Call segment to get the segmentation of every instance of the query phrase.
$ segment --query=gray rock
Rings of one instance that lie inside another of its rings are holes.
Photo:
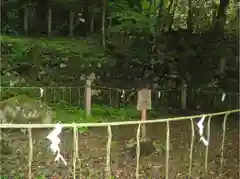
[[[30,123],[41,123],[45,124],[48,123],[52,123],[52,112],[51,108],[41,101],[36,99],[33,99],[25,95],[19,95],[0,102],[0,122],[3,123],[27,124]]]

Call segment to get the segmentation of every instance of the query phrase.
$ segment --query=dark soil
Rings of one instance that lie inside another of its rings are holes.
[[[50,176],[59,176],[68,178],[72,177],[73,140],[73,132],[69,129],[64,129],[61,135],[61,151],[68,164],[66,167],[61,161],[57,163],[53,161],[55,157],[49,148],[50,142],[45,138],[51,130],[41,129],[34,129],[32,133],[34,147],[33,152],[32,173],[35,175],[31,178],[36,178],[41,175]],[[107,132],[107,128],[91,128],[88,132],[79,134],[79,157],[81,162],[77,164],[76,174],[82,178],[104,178],[105,174],[106,156]],[[220,175],[220,169],[222,130],[222,118],[213,118],[211,124],[211,135],[209,148],[208,167],[208,171],[205,172],[204,164],[206,147],[199,140],[198,130],[195,130],[195,138],[193,154],[192,173],[192,178],[217,179]],[[189,156],[191,137],[191,126],[189,121],[170,122],[170,149],[169,172],[169,179],[184,178],[188,175]],[[131,139],[136,137],[136,130],[137,126],[112,127],[113,134],[111,152],[111,165],[112,175],[116,178],[128,179],[135,178],[136,164],[136,160],[125,150],[126,142]],[[19,130],[9,133],[9,145],[8,152],[1,152],[1,176],[19,176],[28,177],[28,155],[29,151],[28,140],[28,136]],[[157,147],[156,152],[146,156],[140,156],[140,178],[155,178],[159,179],[165,175],[165,154],[166,128],[164,123],[147,126],[148,137],[157,143]],[[234,179],[238,179],[238,172],[239,146],[239,121],[235,119],[231,118],[228,123],[224,151],[224,166],[221,174],[223,178]],[[207,128],[207,121],[205,121],[205,128]]]

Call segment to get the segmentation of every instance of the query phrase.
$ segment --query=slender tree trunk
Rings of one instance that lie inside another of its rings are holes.
[[[172,28],[172,26],[174,19],[176,8],[178,4],[178,0],[175,0],[172,12],[171,13],[169,22],[168,27],[168,31],[170,32]]]
[[[35,24],[36,22],[35,28],[35,32],[36,32],[40,35],[46,35],[47,33],[47,28],[48,22],[47,24],[48,16],[48,10],[49,4],[48,6],[49,1],[47,0],[37,0],[36,3],[36,15]]]
[[[102,8],[102,44],[105,49],[106,44],[105,29],[105,22],[106,10],[106,6],[107,0],[102,0],[103,3]]]
[[[24,32],[26,36],[28,33],[29,18],[28,4],[27,3],[24,7]]]
[[[148,14],[146,15],[150,16],[151,12],[151,10],[153,3],[155,3],[155,1],[155,0],[151,1],[150,1],[148,9]],[[154,2],[153,2],[153,1],[154,1]]]
[[[189,31],[192,32],[193,30],[192,14],[192,0],[188,0],[188,6],[189,10],[188,11],[187,26]]]
[[[24,0],[18,0],[17,3],[18,8],[19,6],[18,17],[20,21],[21,34],[24,34],[25,32],[24,25],[25,27],[25,10],[24,6],[25,2]],[[7,8],[2,8],[1,11],[3,16],[4,10]],[[3,21],[5,19],[5,18],[0,19],[2,20],[2,21],[0,22],[5,22]],[[8,14],[8,12],[6,9],[6,14]],[[8,24],[8,21],[6,20],[6,24]],[[1,4],[2,5],[3,5],[2,1]]]
[[[229,4],[229,0],[220,0],[220,4],[218,8],[217,14],[216,21],[214,24],[213,32],[217,37],[218,38],[222,39],[222,38],[224,35],[224,27],[226,19],[226,11]],[[226,57],[222,56],[219,63],[219,69],[220,75],[224,75],[227,64]]]
[[[33,5],[32,3],[30,7],[29,5],[29,32],[27,32],[32,34],[33,32],[32,31],[34,28],[34,24],[35,18],[34,13],[35,15],[35,7]]]
[[[50,36],[52,31],[52,9],[50,6],[48,9],[48,36]]]
[[[85,20],[84,25],[83,23],[84,28],[82,32],[83,32],[83,36],[86,37],[88,33],[89,29],[89,2],[90,4],[89,0],[84,0],[84,4],[83,19]]]
[[[239,8],[236,1],[236,4],[235,4],[237,8],[236,11],[236,15],[234,20],[237,26],[237,29],[239,30],[240,25],[239,27],[240,24],[239,20],[240,14],[240,7]],[[240,6],[240,3],[238,3],[239,5]],[[239,32],[240,31],[238,31],[238,32]]]
[[[212,23],[213,25],[216,21],[217,12],[214,10],[212,14]]]
[[[69,22],[70,20],[69,26],[70,36],[72,37],[73,36],[74,26],[74,13],[71,9],[69,13]]]
[[[161,31],[162,28],[161,27],[163,26],[164,18],[162,16],[163,13],[161,12],[163,12],[164,0],[161,0],[159,5],[157,18],[156,31],[157,36]]]
[[[163,32],[165,28],[167,23],[170,19],[171,17],[170,12],[173,5],[174,0],[171,0],[169,3],[166,14],[164,24],[162,26],[162,30]]]
[[[94,33],[94,25],[95,19],[96,11],[95,7],[96,9],[95,5],[93,5],[91,15],[90,28],[90,32],[93,33]]]

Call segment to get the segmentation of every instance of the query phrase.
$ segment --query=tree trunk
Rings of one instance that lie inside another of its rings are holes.
[[[94,28],[95,28],[94,24],[95,26],[94,22],[95,24],[96,10],[96,4],[95,3],[93,4],[91,9],[92,9],[91,13],[90,26],[90,33],[94,33]]]
[[[35,15],[35,8],[31,3],[31,6],[29,6],[29,31],[31,32],[27,32],[32,34],[32,30],[34,29],[34,24],[35,18],[34,13]]]
[[[102,5],[102,44],[105,49],[106,44],[105,29],[105,22],[106,10],[106,6],[107,0],[102,0],[103,4]]]
[[[165,0],[161,0],[159,5],[158,8],[159,6],[158,11],[157,19],[156,30],[156,35],[159,35],[160,31],[161,32],[163,24],[163,21],[164,19],[162,15],[163,15],[164,1]]]
[[[69,26],[70,36],[72,37],[73,36],[74,26],[74,13],[71,9],[70,11],[69,18],[70,21]]]
[[[178,5],[178,0],[175,0],[172,12],[170,16],[170,18],[168,26],[168,31],[170,32],[171,31],[174,18],[177,5]]]
[[[48,2],[50,1],[46,0],[37,0],[36,3],[36,18],[35,23],[36,21],[35,30],[35,31],[42,35],[46,35],[47,31],[47,24],[48,8]]]
[[[28,33],[29,16],[28,5],[27,3],[24,7],[24,32],[26,36]]]
[[[25,28],[24,30],[25,22],[25,10],[24,5],[25,1],[23,0],[18,0],[17,3],[18,8],[19,6],[18,17],[20,21],[20,24],[21,34],[24,34]],[[2,14],[0,15],[4,15],[5,13],[5,8],[2,8],[1,11]],[[7,17],[8,12],[6,7],[6,13],[5,17]],[[1,21],[1,23],[3,23],[5,18],[2,18]],[[3,6],[3,2],[1,2],[2,7]],[[8,22],[6,19],[6,24],[8,24]]]
[[[48,36],[50,36],[52,31],[52,9],[50,6],[48,9]]]
[[[188,8],[189,6],[187,21],[187,26],[189,31],[192,32],[193,31],[192,16],[192,0],[188,0]]]
[[[83,17],[84,21],[85,19],[83,31],[81,32],[83,32],[83,36],[86,37],[87,35],[88,30],[89,32],[89,10],[88,12],[89,8],[89,0],[84,0],[84,4]]]
[[[226,11],[229,4],[229,0],[220,0],[220,4],[218,8],[217,14],[216,21],[214,24],[214,26],[213,30],[215,33],[218,32],[220,36],[221,35],[222,35],[224,28],[224,26],[226,18]]]
[[[170,12],[173,5],[174,0],[171,0],[169,3],[168,7],[167,8],[167,12],[165,18],[164,24],[162,26],[162,30],[163,32],[165,28],[167,23],[169,23],[169,21],[171,17]]]
[[[229,4],[229,0],[220,0],[220,4],[218,8],[216,19],[213,30],[214,34],[218,37],[217,38],[223,39],[222,38],[224,35],[224,27],[226,19],[226,11]],[[223,56],[222,56],[219,63],[219,69],[220,75],[224,75],[227,63],[226,60],[227,59]]]

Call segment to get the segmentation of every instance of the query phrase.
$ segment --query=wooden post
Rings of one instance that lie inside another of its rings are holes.
[[[109,106],[112,107],[112,97],[111,88],[109,91]]]
[[[224,74],[226,67],[226,60],[223,56],[220,60],[219,70],[220,74]]]
[[[186,109],[187,103],[187,84],[183,83],[181,91],[181,107],[183,110]]]
[[[139,90],[138,93],[137,109],[141,111],[141,120],[143,121],[147,120],[147,112],[148,108],[150,111],[151,107],[151,90],[147,89],[141,89],[143,90]],[[141,126],[141,136],[144,141],[146,138],[146,126],[147,125],[143,124]]]
[[[146,121],[147,119],[147,115],[146,117],[147,112],[146,109],[142,109],[144,110],[141,110],[141,121]],[[142,133],[141,132],[141,136],[144,140],[146,137],[146,125],[144,124],[140,127],[142,127],[141,131]]]
[[[85,112],[86,116],[90,116],[91,114],[91,80],[87,79],[86,81],[85,92]]]

